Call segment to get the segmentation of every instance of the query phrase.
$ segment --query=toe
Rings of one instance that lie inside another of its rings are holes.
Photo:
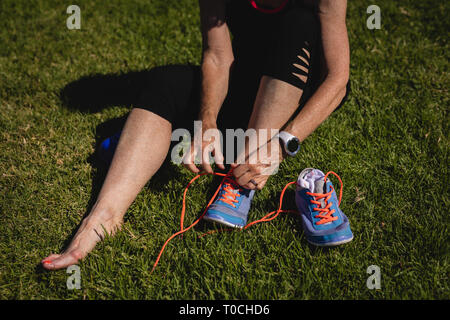
[[[56,258],[62,255],[60,254],[52,254],[48,256],[44,259],[42,260],[51,260]]]
[[[42,262],[40,263],[47,264],[53,260],[61,256],[60,254],[52,254],[50,255],[40,261]]]
[[[74,251],[68,252],[61,255],[51,260],[47,260],[43,262],[43,267],[46,269],[50,270],[54,270],[68,267],[69,266],[77,263],[80,258],[81,260],[81,254],[75,250]]]

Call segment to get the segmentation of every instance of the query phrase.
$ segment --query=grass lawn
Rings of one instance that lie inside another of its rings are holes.
[[[279,172],[255,198],[249,220],[254,220],[275,209],[281,188],[307,166],[338,172],[344,183],[342,208],[349,218],[355,237],[351,243],[332,249],[315,248],[306,242],[299,219],[291,214],[282,215],[272,222],[260,224],[243,232],[219,233],[199,238],[211,226],[203,225],[172,241],[168,246],[155,272],[150,274],[151,268],[164,241],[179,228],[182,192],[193,174],[168,162],[139,195],[127,213],[123,229],[114,237],[106,239],[81,263],[81,290],[67,290],[67,271],[46,272],[37,265],[43,257],[64,247],[94,200],[106,171],[96,166],[94,152],[101,139],[113,133],[130,109],[143,72],[155,66],[169,64],[199,64],[201,51],[198,4],[195,0],[143,0],[77,1],[82,15],[81,30],[66,29],[67,8],[73,2],[50,0],[1,0],[0,7],[0,299],[421,299],[449,299],[448,230],[449,187],[447,182],[449,158],[449,49],[447,42],[449,37],[448,2],[412,0],[401,1],[379,0],[375,2],[381,9],[381,30],[368,30],[366,9],[374,1],[349,1],[348,26],[351,48],[351,69],[352,93],[347,103],[306,140],[300,155],[283,163]],[[215,188],[209,175],[196,183],[189,195],[187,225],[199,214]],[[381,290],[370,290],[366,287],[367,267],[375,264],[381,268]],[[283,208],[295,209],[291,188]]]

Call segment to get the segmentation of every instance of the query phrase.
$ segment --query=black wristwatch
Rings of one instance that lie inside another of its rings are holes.
[[[280,131],[278,134],[279,139],[282,146],[287,155],[292,156],[292,157],[296,155],[300,149],[300,143],[299,139],[295,136],[285,131]]]

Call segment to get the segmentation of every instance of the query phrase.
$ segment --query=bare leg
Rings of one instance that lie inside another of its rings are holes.
[[[298,107],[299,101],[303,92],[302,90],[288,83],[268,76],[263,76],[261,80],[248,128],[259,129],[279,129],[286,124],[286,123]]]
[[[104,229],[109,234],[113,234],[120,226],[127,210],[147,181],[153,176],[163,163],[169,149],[171,134],[171,123],[149,111],[141,109],[132,109],[121,135],[114,157],[103,185],[96,201],[88,216],[83,220],[81,225],[68,248],[61,254],[53,254],[43,260],[43,266],[47,269],[60,269],[76,263],[87,255],[104,236]]]
[[[258,135],[261,130],[266,130],[268,140],[271,140],[271,129],[279,129],[283,127],[296,110],[303,91],[296,87],[283,81],[267,76],[263,76],[261,80],[254,106],[248,126],[249,129],[256,129],[256,144],[254,144],[257,148],[261,147]],[[262,189],[264,186],[269,176],[277,166],[278,162],[271,163],[270,165],[248,165],[249,160],[254,161],[248,158],[250,154],[256,155],[255,150],[249,150],[250,143],[246,143],[246,149],[242,151],[238,158],[242,165],[237,166],[233,172],[239,184],[248,189]],[[279,148],[276,152],[280,155],[277,159],[282,160],[281,149],[277,139],[273,146]],[[268,154],[271,154],[270,148],[272,144],[267,144]],[[257,183],[257,187],[249,181],[252,179]]]

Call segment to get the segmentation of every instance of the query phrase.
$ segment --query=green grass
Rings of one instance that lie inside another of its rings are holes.
[[[276,208],[281,188],[307,166],[336,171],[344,180],[343,210],[349,217],[355,237],[352,243],[333,249],[320,249],[308,245],[298,219],[291,215],[284,215],[270,223],[261,224],[244,232],[221,233],[198,239],[207,227],[200,227],[170,242],[156,271],[150,275],[151,268],[164,241],[179,228],[182,189],[192,176],[186,169],[167,164],[139,195],[127,213],[122,231],[100,244],[81,264],[82,290],[66,290],[66,271],[45,272],[37,265],[49,252],[59,252],[67,243],[98,192],[104,173],[93,166],[92,154],[108,121],[126,115],[132,105],[111,98],[106,108],[85,111],[68,107],[59,92],[81,78],[98,75],[123,75],[171,63],[199,64],[201,51],[197,1],[150,1],[146,0],[76,1],[82,11],[81,30],[68,31],[66,27],[66,8],[73,2],[61,1],[2,0],[0,7],[0,298],[7,299],[330,299],[449,299],[448,233],[449,95],[448,3],[416,0],[401,1],[377,0],[382,16],[382,30],[368,30],[366,9],[372,1],[349,1],[348,24],[352,55],[351,66],[352,94],[345,107],[330,117],[304,144],[301,155],[282,164],[279,174],[271,178],[266,188],[256,196],[250,218],[255,219]],[[187,223],[191,222],[207,202],[205,194],[211,194],[211,176],[195,184],[190,194]],[[374,264],[381,268],[381,290],[367,290],[367,267]],[[287,197],[285,209],[295,208],[291,191]],[[122,91],[134,88],[134,82]]]

